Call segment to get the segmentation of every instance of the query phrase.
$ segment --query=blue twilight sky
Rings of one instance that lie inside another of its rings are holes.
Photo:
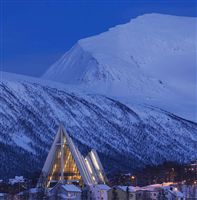
[[[44,0],[1,0],[1,70],[11,72],[30,75],[33,76],[39,76],[64,53],[74,45],[79,39],[100,33],[115,25],[128,22],[132,18],[145,13],[152,13],[152,12],[186,16],[197,16],[196,7],[196,0],[132,0],[128,1],[115,0],[117,1],[107,0],[98,1],[91,0],[87,1],[73,0]]]

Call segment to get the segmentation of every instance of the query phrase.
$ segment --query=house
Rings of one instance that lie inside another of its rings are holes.
[[[49,200],[81,200],[81,194],[82,192],[80,188],[72,184],[64,184],[60,182],[56,184],[53,188],[49,190],[47,196]]]
[[[169,184],[165,184],[166,183],[162,184],[156,184],[143,187],[136,191],[136,200],[145,200],[143,199],[150,200],[158,200],[162,199],[173,200],[185,200],[184,194],[177,190],[179,189],[174,187]]]
[[[104,184],[97,184],[99,185],[94,185],[88,186],[87,191],[88,189],[87,200],[108,200],[108,192],[111,188],[108,186]]]
[[[45,194],[45,190],[44,189],[36,188],[30,188],[30,189],[22,191],[18,193],[14,196],[14,199],[27,200],[33,200],[40,199],[40,200],[44,198]]]
[[[163,185],[161,184],[153,184],[155,185],[150,185],[143,187],[138,188],[136,191],[136,200],[145,200],[143,199],[150,200],[161,200],[166,199],[166,197],[163,190]]]
[[[163,189],[165,193],[166,198],[169,200],[185,200],[186,198],[183,193],[179,191],[176,187],[168,186],[170,187],[163,187]]]
[[[136,200],[136,192],[139,188],[138,187],[128,186],[116,186],[112,188],[108,191],[108,199],[111,200],[115,199],[124,200]]]
[[[141,189],[137,191],[136,192],[136,200],[145,200],[143,199],[150,200],[159,200],[160,198],[160,194],[162,194],[161,191],[162,193],[162,189],[160,188],[155,188],[154,190],[146,189]]]

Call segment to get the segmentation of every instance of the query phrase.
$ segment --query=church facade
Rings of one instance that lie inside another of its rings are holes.
[[[42,175],[40,179],[38,184],[44,184],[44,187],[49,188],[54,187],[57,183],[72,184],[77,185],[81,187],[90,185],[101,184],[105,184],[107,180],[101,163],[97,153],[95,150],[91,150],[86,157],[83,156],[71,138],[62,125],[60,125],[52,145],[42,170]]]

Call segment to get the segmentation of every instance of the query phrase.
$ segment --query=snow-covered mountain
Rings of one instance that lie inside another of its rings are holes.
[[[80,40],[53,65],[49,68],[43,76],[43,78],[68,84],[74,84],[84,89],[85,88],[93,93],[105,94],[123,99],[130,103],[136,101],[158,106],[184,117],[197,122],[196,97],[196,44],[197,38],[196,27],[197,19],[190,17],[182,17],[158,14],[146,14],[136,18],[125,24],[116,26],[101,34],[88,38]]]
[[[87,152],[89,148],[93,148],[97,150],[105,167],[108,171],[120,169],[123,171],[130,171],[148,164],[158,164],[168,160],[180,162],[187,162],[197,159],[197,153],[196,149],[197,141],[197,124],[181,118],[161,109],[150,106],[136,105],[128,106],[114,99],[101,95],[88,95],[78,91],[73,92],[65,86],[37,79],[16,76],[3,73],[0,83],[1,96],[0,101],[0,152],[0,161],[1,165],[0,172],[0,178],[9,177],[33,172],[41,169],[58,126],[60,122],[63,122],[66,128],[82,152]]]
[[[98,152],[105,167],[108,171],[113,170],[131,171],[149,164],[159,164],[165,161],[189,162],[197,159],[197,123],[188,120],[197,121],[196,90],[196,34],[195,26],[196,18],[183,17],[155,14],[148,14],[132,19],[129,23],[117,26],[102,34],[78,41],[76,45],[51,67],[47,71],[41,79],[18,76],[11,74],[1,73],[0,86],[0,172],[0,178],[34,172],[41,169],[56,131],[60,122],[63,122],[73,139],[79,146],[82,152],[86,152],[90,148],[95,148]]]

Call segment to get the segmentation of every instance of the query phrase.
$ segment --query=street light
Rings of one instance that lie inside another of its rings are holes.
[[[131,182],[135,181],[135,186],[137,186],[137,177],[133,175],[132,177],[131,175]]]

